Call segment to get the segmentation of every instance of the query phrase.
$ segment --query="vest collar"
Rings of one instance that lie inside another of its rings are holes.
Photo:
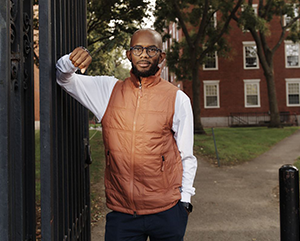
[[[141,77],[141,82],[143,87],[149,87],[153,86],[157,84],[161,81],[161,76],[160,78],[161,72],[161,68],[159,68],[159,70],[155,73],[157,74],[147,77]],[[131,69],[130,74],[130,78],[135,87],[139,87],[140,83],[140,81],[133,73]]]

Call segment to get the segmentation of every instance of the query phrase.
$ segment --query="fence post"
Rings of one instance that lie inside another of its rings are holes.
[[[214,128],[211,128],[212,130],[213,137],[215,149],[216,155],[218,161],[218,165],[220,168],[220,162],[217,148],[214,132]]]
[[[283,165],[279,170],[280,194],[280,225],[281,241],[299,241],[299,173],[297,168],[291,165]]]

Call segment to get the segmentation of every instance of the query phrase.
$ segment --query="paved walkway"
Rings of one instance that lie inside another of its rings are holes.
[[[196,194],[192,199],[194,210],[189,218],[185,241],[280,241],[279,213],[278,186],[278,171],[281,166],[285,164],[290,164],[294,162],[296,158],[300,156],[300,130],[296,133],[280,142],[267,152],[255,159],[251,161],[238,166],[216,168],[204,161],[199,160],[198,172],[195,180]],[[103,236],[104,228],[104,220],[98,223],[92,230],[92,241],[104,240]]]

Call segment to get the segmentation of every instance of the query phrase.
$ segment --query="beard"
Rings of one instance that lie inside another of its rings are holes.
[[[140,77],[147,77],[155,75],[159,68],[158,67],[159,59],[157,59],[156,63],[152,63],[149,70],[143,71],[139,71],[133,63],[132,64],[132,71],[135,76],[139,78]]]

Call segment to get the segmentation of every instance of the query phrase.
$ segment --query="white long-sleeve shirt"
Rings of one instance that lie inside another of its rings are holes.
[[[104,76],[93,76],[79,75],[75,73],[77,69],[69,59],[69,55],[65,55],[57,61],[56,65],[57,69],[56,75],[58,84],[63,88],[73,97],[92,112],[97,118],[97,119],[101,121],[108,105],[111,94],[115,84],[119,80],[114,77]],[[196,174],[197,164],[197,160],[193,153],[194,136],[193,131],[193,115],[190,100],[186,94],[180,90],[178,90],[176,96],[175,105],[175,109],[172,128],[179,152],[181,156],[183,168],[183,174],[181,192],[181,201],[186,202],[191,202],[191,198],[195,193],[195,189],[193,186],[194,179]]]

